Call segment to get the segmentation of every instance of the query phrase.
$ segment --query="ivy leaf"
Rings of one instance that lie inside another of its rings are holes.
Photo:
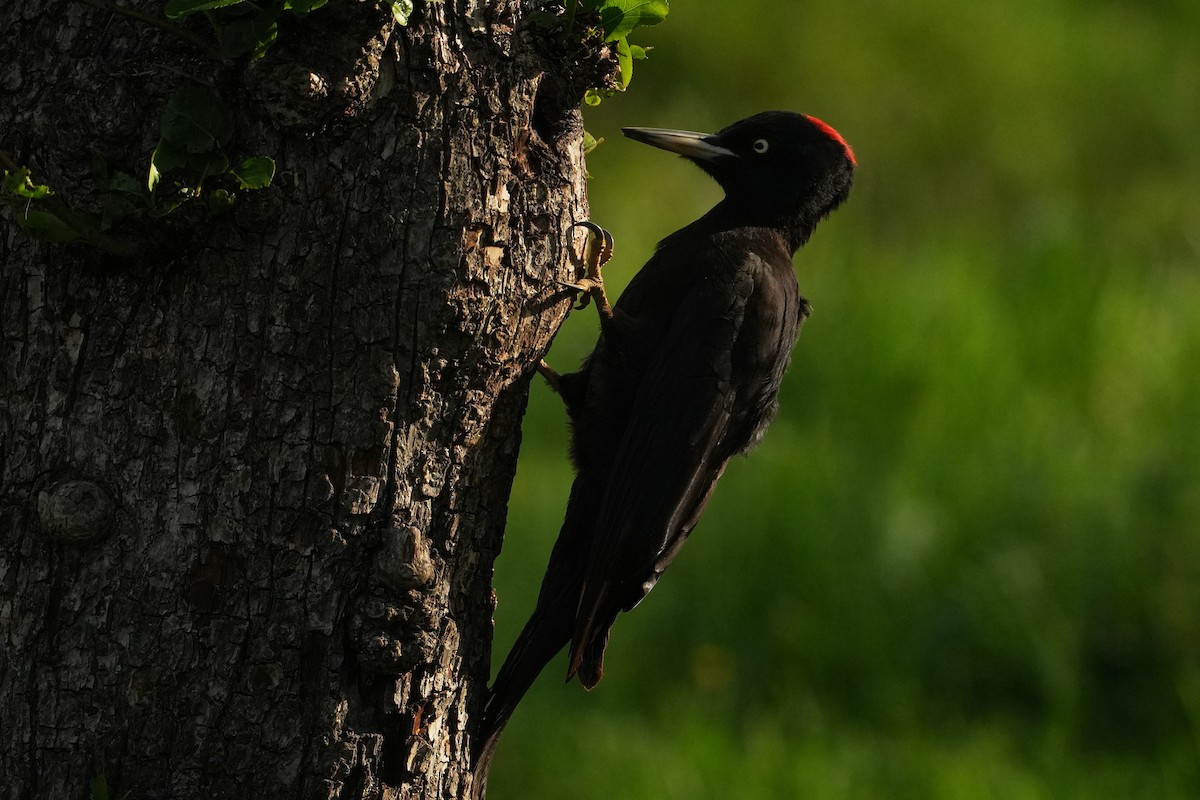
[[[414,9],[413,0],[379,0],[390,7],[393,17],[397,23],[402,26],[406,26]]]
[[[238,4],[246,0],[168,0],[164,12],[168,18],[175,19],[195,13]]]
[[[210,90],[197,87],[186,87],[178,90],[168,101],[161,120],[161,139],[190,153],[204,153],[219,149],[233,134],[233,121],[223,104]]]
[[[668,14],[669,8],[667,0],[605,0],[598,8],[602,27],[605,34],[605,41],[617,41],[626,36],[638,27],[654,25],[662,22]]]
[[[260,189],[269,186],[274,176],[276,167],[274,160],[268,157],[252,157],[245,160],[228,171],[234,176],[242,189]]]

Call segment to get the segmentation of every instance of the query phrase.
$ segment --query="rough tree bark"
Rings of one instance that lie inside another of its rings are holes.
[[[522,21],[529,5],[515,0],[420,0],[407,28],[374,1],[340,0],[281,28],[276,48],[255,64],[216,61],[159,29],[90,5],[25,0],[0,5],[0,147],[79,208],[100,202],[95,162],[144,176],[165,99],[181,85],[210,85],[234,112],[238,153],[274,156],[279,170],[272,188],[241,197],[231,213],[212,217],[195,202],[160,222],[140,221],[111,232],[138,247],[127,259],[84,246],[42,244],[4,220],[0,235],[0,796],[19,798],[85,798],[91,777],[104,773],[111,795],[138,798],[453,798],[468,789],[472,718],[486,683],[491,633],[491,565],[498,552],[531,370],[570,306],[556,281],[569,277],[567,226],[586,215],[578,99],[591,79]],[[607,54],[592,48],[590,71],[607,68]],[[140,0],[131,7],[158,16],[161,3]]]

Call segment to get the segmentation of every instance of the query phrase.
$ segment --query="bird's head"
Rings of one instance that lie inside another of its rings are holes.
[[[708,172],[725,189],[727,210],[749,224],[771,225],[792,231],[798,239],[797,246],[808,238],[818,221],[838,207],[848,196],[856,163],[853,150],[832,127],[815,118],[793,112],[769,111],[741,120],[713,134],[654,128],[623,128],[625,136],[682,155]]]

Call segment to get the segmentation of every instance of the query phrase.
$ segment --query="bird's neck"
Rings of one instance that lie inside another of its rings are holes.
[[[727,196],[696,223],[706,229],[715,232],[745,228],[759,228],[772,231],[778,234],[792,255],[811,238],[820,216],[814,213],[807,213],[803,210],[789,210],[785,212],[764,212],[752,206]]]

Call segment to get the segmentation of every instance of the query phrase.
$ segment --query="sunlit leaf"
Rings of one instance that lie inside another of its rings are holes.
[[[306,14],[323,6],[329,1],[327,0],[284,0],[283,5],[283,10],[292,12],[296,14]]]
[[[12,171],[5,171],[3,186],[5,192],[19,197],[36,200],[52,195],[53,191],[46,185],[34,184],[30,178],[31,172],[27,167],[19,167]]]
[[[172,145],[164,139],[160,139],[159,143],[151,155],[147,183],[147,188],[153,192],[164,174],[174,169],[181,168],[187,164],[186,155],[180,149]]]
[[[159,144],[151,154],[151,163],[162,173],[186,167],[188,162],[188,154],[182,149],[166,140],[160,140]]]
[[[621,83],[622,87],[627,87],[632,79],[633,69],[633,58],[629,44],[625,36],[616,40],[618,61],[621,74]]]
[[[188,170],[187,182],[199,183],[206,177],[224,172],[229,168],[228,158],[219,150],[202,153],[189,153],[163,138],[152,153],[147,185],[152,192],[165,174],[173,171]]]
[[[598,9],[606,41],[616,41],[626,36],[636,28],[661,23],[668,14],[669,8],[667,0],[606,0]]]
[[[413,4],[413,0],[380,0],[388,5],[396,22],[400,25],[407,25],[414,8]]]
[[[259,189],[269,186],[274,176],[276,167],[274,160],[267,157],[249,157],[228,171],[238,180],[241,189]]]

